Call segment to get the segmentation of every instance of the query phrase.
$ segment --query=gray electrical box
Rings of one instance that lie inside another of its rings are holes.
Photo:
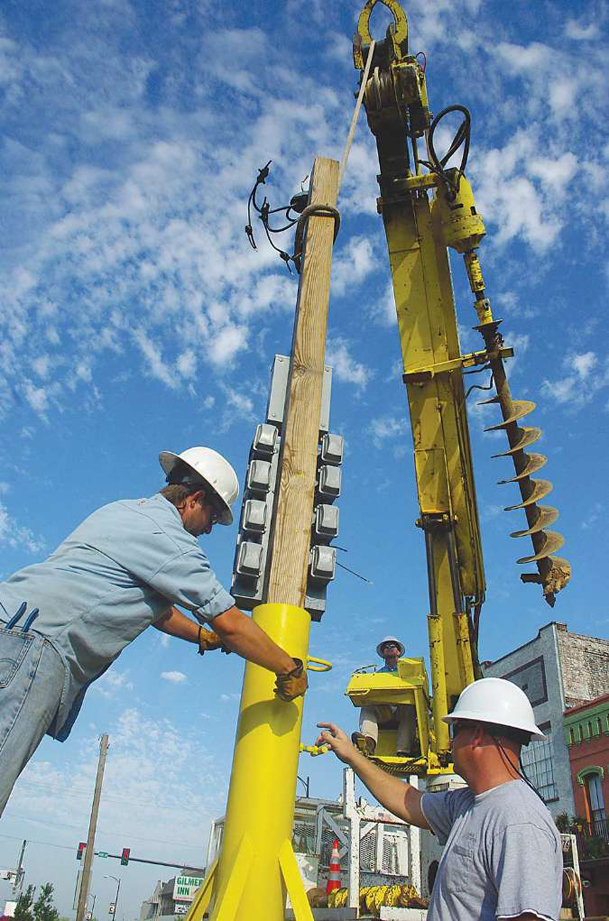
[[[325,464],[338,465],[342,464],[344,451],[344,440],[342,436],[330,433],[326,433],[322,438],[320,455],[321,461]]]
[[[254,499],[249,499],[244,502],[242,521],[242,527],[244,531],[262,534],[266,528],[267,520],[267,505],[265,501]]]
[[[246,484],[247,488],[253,492],[261,493],[265,493],[269,491],[271,480],[271,463],[263,460],[252,460],[249,466],[247,475]]]
[[[324,504],[320,504],[315,508],[314,530],[315,536],[319,542],[330,541],[338,536],[339,528],[339,509],[335,506]]]
[[[324,502],[331,502],[339,496],[341,491],[342,472],[339,467],[324,465],[319,469],[319,476],[318,491]]]
[[[275,425],[264,423],[257,426],[252,448],[255,452],[259,452],[263,454],[273,454],[276,448],[278,439],[278,431]]]
[[[281,427],[284,421],[286,398],[289,379],[290,363],[289,356],[276,355],[273,362],[271,385],[267,410],[267,420]],[[330,405],[332,378],[332,370],[331,366],[325,366],[322,388],[322,396],[320,412],[320,423],[319,428],[322,435],[328,432],[329,426]]]
[[[328,546],[314,546],[312,552],[310,566],[310,573],[313,580],[324,582],[330,581],[335,578],[336,558],[336,549]]]
[[[275,489],[277,477],[280,441],[276,426],[266,423],[262,423],[257,426],[252,445],[246,478],[240,525],[235,556],[231,592],[237,605],[246,610],[251,610],[265,599],[265,584],[268,572],[270,535],[275,501]]]
[[[249,610],[268,600],[268,582],[272,549],[271,545],[280,479],[280,458],[282,447],[282,428],[285,421],[285,410],[290,374],[290,358],[276,354],[273,365],[266,421],[257,425],[252,444],[246,476],[231,588],[231,593],[239,607]],[[314,621],[320,621],[326,606],[327,585],[336,577],[336,550],[329,545],[339,532],[339,509],[331,504],[340,496],[344,442],[342,436],[330,433],[329,426],[332,369],[326,366],[324,370],[318,444],[317,480],[312,519],[309,568],[304,605]]]
[[[240,544],[237,559],[236,570],[239,575],[257,580],[261,574],[262,548],[261,544],[255,543],[248,541],[244,541]]]

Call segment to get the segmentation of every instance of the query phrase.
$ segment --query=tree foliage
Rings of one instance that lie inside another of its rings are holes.
[[[53,897],[54,887],[52,883],[48,882],[41,886],[37,899],[35,899],[36,888],[30,883],[25,892],[21,894],[17,902],[14,915],[15,921],[59,921],[59,914],[53,903]]]

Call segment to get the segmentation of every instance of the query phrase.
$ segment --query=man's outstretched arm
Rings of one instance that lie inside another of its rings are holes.
[[[368,759],[352,745],[343,730],[331,723],[318,723],[318,727],[324,730],[317,741],[318,745],[327,744],[341,761],[350,766],[368,789],[383,806],[395,815],[410,824],[426,829],[430,827],[420,807],[422,793],[410,785],[388,774]]]
[[[294,660],[282,649],[249,617],[234,606],[214,618],[211,625],[226,647],[249,661],[268,669],[278,675],[290,672],[297,666]],[[187,616],[173,606],[153,625],[159,630],[175,637],[198,644],[200,624]]]
[[[220,637],[227,647],[249,661],[268,669],[278,675],[286,674],[293,671],[296,667],[297,663],[262,630],[252,619],[234,606],[212,619],[212,625],[214,630]]]

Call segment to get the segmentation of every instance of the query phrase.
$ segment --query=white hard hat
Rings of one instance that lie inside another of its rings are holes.
[[[389,642],[395,643],[399,649],[399,657],[403,656],[405,649],[404,645],[395,637],[390,635],[385,637],[376,647],[377,654],[382,658],[382,649],[385,644]]]
[[[451,714],[441,718],[445,722],[450,723],[460,720],[468,720],[489,723],[517,729],[531,734],[531,739],[543,741],[547,738],[536,725],[533,709],[525,693],[516,685],[508,680],[495,677],[477,679],[462,691]]]
[[[223,504],[224,508],[218,519],[219,524],[230,525],[233,521],[233,515],[230,507],[238,497],[239,489],[237,476],[231,464],[221,455],[211,448],[198,446],[190,448],[178,454],[168,451],[162,451],[159,455],[159,461],[169,480],[172,471],[178,463],[183,462],[193,470],[194,476],[186,481],[190,484],[196,484],[197,480],[203,480],[205,485],[210,487]]]

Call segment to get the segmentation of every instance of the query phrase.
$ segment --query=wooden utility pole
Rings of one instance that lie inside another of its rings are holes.
[[[108,744],[108,734],[102,734],[100,742],[100,750],[95,787],[91,811],[87,841],[82,872],[82,877],[78,900],[76,915],[76,921],[84,921],[90,885],[90,881],[95,845],[95,838],[101,794]]]
[[[310,547],[311,523],[316,475],[320,417],[325,360],[325,350],[333,244],[335,225],[332,216],[312,215],[308,218],[297,303],[291,357],[291,366],[282,439],[281,475],[268,592],[268,603],[284,603],[302,607],[305,601]],[[309,204],[336,207],[339,165],[335,160],[316,158],[311,179]]]
[[[285,702],[273,696],[274,674],[250,661],[246,666],[221,852],[194,900],[186,921],[200,921],[213,899],[210,921],[251,921],[264,915],[265,921],[284,921],[287,889],[296,921],[314,921],[291,844],[303,703],[303,699]],[[280,646],[306,663],[311,619],[304,607],[305,601],[316,477],[330,279],[335,223],[332,215],[309,212],[304,244],[282,436],[280,477],[267,602],[254,609],[253,619]],[[312,170],[309,205],[336,208],[339,163],[318,157]]]

